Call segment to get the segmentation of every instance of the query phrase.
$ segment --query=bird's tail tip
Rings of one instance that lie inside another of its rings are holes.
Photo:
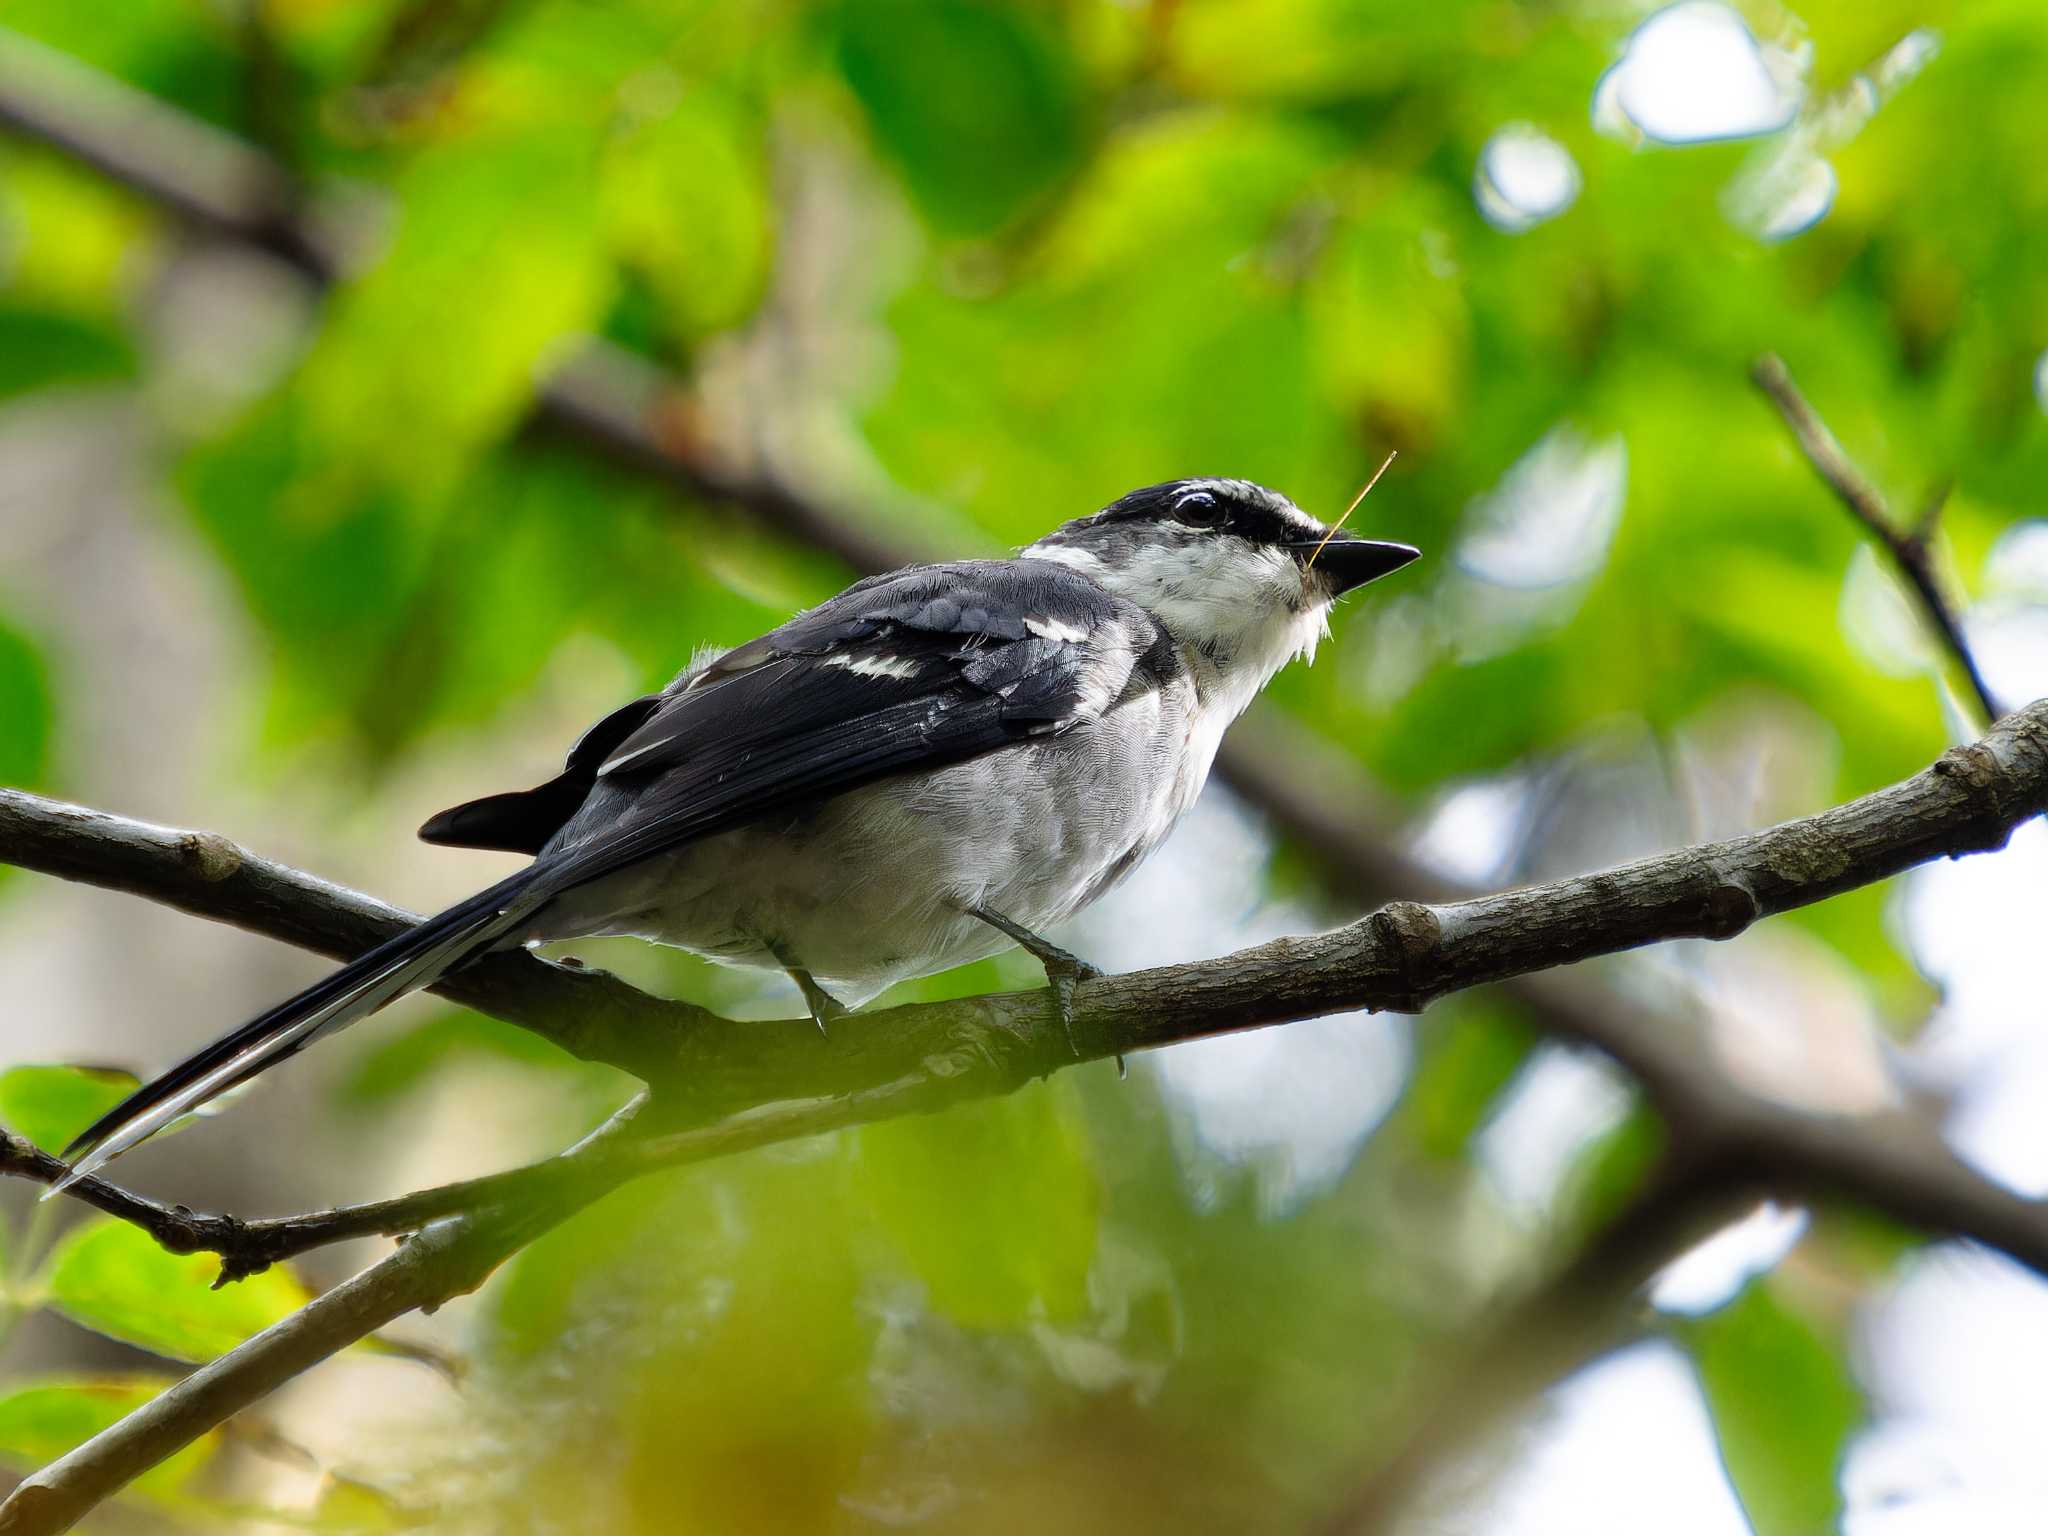
[[[305,990],[216,1041],[137,1090],[80,1133],[62,1152],[69,1169],[45,1188],[44,1199],[61,1194],[177,1120],[217,1100],[320,1037],[347,1026],[410,991],[430,984],[516,922],[534,902],[519,903],[529,883],[524,871],[371,950]]]

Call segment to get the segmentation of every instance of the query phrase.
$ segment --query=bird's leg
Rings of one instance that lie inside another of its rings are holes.
[[[766,946],[801,992],[810,1016],[821,1034],[830,1038],[829,1022],[845,1017],[850,1011],[821,986],[814,977],[778,944],[770,944]]]
[[[1004,916],[985,907],[969,908],[972,916],[1002,932],[1041,963],[1053,993],[1056,1010],[1070,1048],[1078,1060],[1082,1054],[1074,1036],[1074,991],[1080,981],[1102,977],[1104,971]],[[1120,1077],[1125,1071],[1120,1055],[1117,1059]]]
[[[799,967],[786,967],[787,973],[800,989],[811,1017],[821,1034],[829,1038],[828,1022],[844,1017],[850,1011],[827,992],[806,970]]]

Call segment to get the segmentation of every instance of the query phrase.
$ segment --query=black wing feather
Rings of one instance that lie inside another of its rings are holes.
[[[620,708],[588,729],[569,752],[562,774],[533,789],[484,797],[437,813],[419,828],[418,837],[433,844],[537,854],[583,803],[595,782],[600,765],[659,707],[661,695],[647,695]]]

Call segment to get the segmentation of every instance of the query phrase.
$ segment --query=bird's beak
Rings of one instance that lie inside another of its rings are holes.
[[[1402,543],[1364,539],[1340,530],[1324,542],[1312,541],[1290,544],[1290,548],[1307,572],[1313,560],[1313,571],[1321,576],[1336,597],[1406,566],[1421,556],[1419,549]]]

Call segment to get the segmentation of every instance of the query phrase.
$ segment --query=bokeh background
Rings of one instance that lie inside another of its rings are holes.
[[[502,857],[422,849],[410,829],[445,803],[540,780],[583,724],[672,673],[699,643],[736,643],[839,587],[849,569],[756,508],[689,492],[534,411],[541,390],[603,338],[604,385],[653,443],[735,483],[780,485],[878,544],[952,554],[999,552],[1142,483],[1199,472],[1257,477],[1327,515],[1399,449],[1355,525],[1423,546],[1426,562],[1346,606],[1323,655],[1270,690],[1302,785],[1383,817],[1388,845],[1478,886],[1543,878],[1813,810],[1913,771],[1974,723],[1893,577],[1799,457],[1746,369],[1775,349],[1903,519],[1946,492],[1937,553],[1991,685],[2010,705],[2048,691],[2048,14],[2036,0],[1637,4],[1622,0],[759,0],[5,0],[0,5],[0,780],[242,842],[421,909],[496,877]],[[1479,1320],[1560,1259],[1656,1136],[1628,1081],[1480,993],[1404,1018],[1335,1018],[1061,1074],[1010,1099],[759,1153],[640,1184],[544,1240],[473,1297],[326,1365],[146,1483],[104,1528],[952,1532],[1301,1530],[1368,1474]],[[2048,1503],[2048,1287],[2004,1261],[1839,1213],[1763,1209],[1665,1273],[1635,1343],[1585,1367],[1446,1480],[1418,1529],[1477,1533],[2034,1532]],[[2048,1008],[2037,970],[2048,839],[2036,825],[2004,851],[1851,895],[1720,946],[1683,944],[1601,968],[1602,981],[1712,1031],[1702,1062],[1826,1109],[1917,1095],[1980,1168],[2033,1194],[2048,1190]],[[490,1022],[417,999],[275,1074],[226,1114],[121,1164],[153,1194],[253,1215],[376,1196],[545,1154],[599,1119],[631,1086]],[[12,873],[0,880],[0,1118],[57,1137],[97,1089],[57,1063],[153,1070],[319,972],[309,957],[119,897]],[[8,1189],[0,1457],[30,1467],[304,1294],[282,1273],[209,1299],[206,1272]],[[1215,785],[1167,851],[1064,938],[1113,968],[1195,957],[1356,915],[1250,803]],[[13,123],[19,102],[57,103],[78,135],[279,213],[255,239],[192,221]],[[788,988],[633,945],[577,953],[742,1017],[795,1012]],[[1007,959],[905,989],[934,997],[1039,982]],[[315,1286],[373,1255],[368,1247],[308,1259]]]

